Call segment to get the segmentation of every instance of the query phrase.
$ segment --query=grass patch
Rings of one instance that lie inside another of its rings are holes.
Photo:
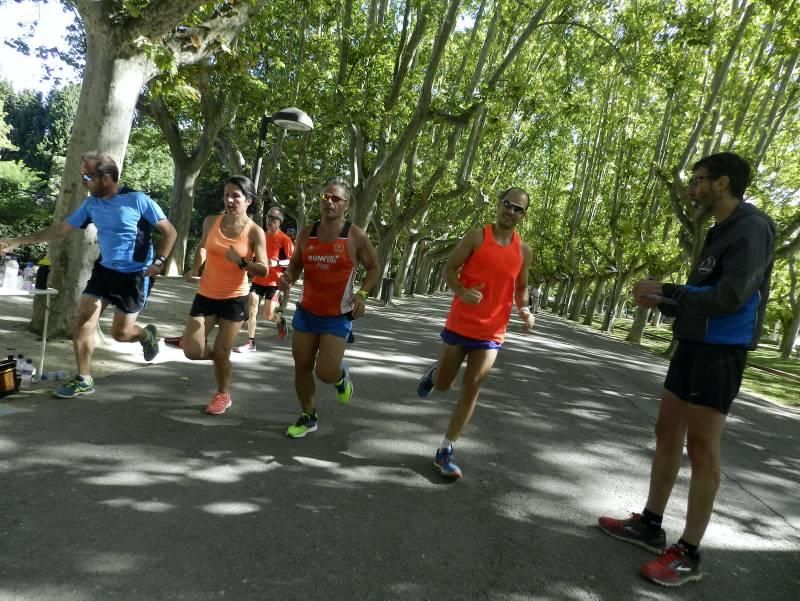
[[[747,367],[744,371],[742,389],[789,407],[800,407],[800,383],[763,371]],[[800,358],[781,359],[777,346],[766,344],[748,354],[748,362],[789,373],[800,377]],[[672,334],[669,326],[654,327],[647,325],[640,347],[666,358],[665,354]],[[614,321],[614,330],[611,337],[624,341],[630,332],[632,320],[627,318],[619,318]],[[593,319],[592,328],[598,330],[602,325],[602,317]]]

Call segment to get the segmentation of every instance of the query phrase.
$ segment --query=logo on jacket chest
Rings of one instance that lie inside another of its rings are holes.
[[[698,272],[701,274],[706,275],[712,272],[716,264],[716,260],[714,256],[709,256],[705,257],[698,268]]]

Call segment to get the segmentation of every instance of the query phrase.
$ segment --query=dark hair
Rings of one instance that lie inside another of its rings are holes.
[[[693,165],[692,170],[693,172],[704,166],[711,177],[716,179],[727,175],[729,179],[729,186],[731,194],[741,200],[743,200],[745,190],[749,184],[751,179],[751,168],[749,162],[735,153],[725,152],[707,156],[702,158]]]
[[[253,200],[257,200],[257,195],[254,184],[248,177],[240,175],[235,175],[230,177],[225,181],[225,185],[229,184],[233,184],[240,188],[246,198]]]
[[[350,185],[347,180],[342,177],[336,176],[338,177],[333,177],[326,180],[323,189],[331,185],[336,185],[341,187],[345,192],[345,196],[348,201],[351,199],[351,189]]]
[[[502,201],[509,193],[513,192],[517,192],[524,196],[527,202],[526,209],[529,205],[530,201],[529,195],[527,191],[521,188],[517,187],[510,187],[500,193],[499,198]]]
[[[119,169],[115,160],[107,153],[96,151],[89,151],[81,154],[81,164],[95,163],[94,170],[96,174],[101,175],[109,174],[115,183],[119,181]]]

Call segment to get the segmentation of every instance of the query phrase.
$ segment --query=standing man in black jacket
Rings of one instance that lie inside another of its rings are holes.
[[[666,315],[675,317],[673,331],[678,344],[666,377],[656,427],[656,448],[652,464],[648,498],[643,513],[633,513],[628,519],[599,518],[600,528],[611,536],[637,545],[661,555],[658,559],[642,564],[640,571],[649,580],[665,586],[675,586],[702,578],[698,548],[709,521],[720,479],[720,441],[727,413],[739,390],[748,350],[756,348],[765,312],[774,257],[775,224],[765,213],[742,200],[752,170],[746,161],[734,153],[720,153],[704,157],[693,166],[688,192],[691,199],[714,216],[715,224],[707,233],[700,257],[684,286],[642,280],[633,287],[633,296],[640,307],[657,307]],[[691,466],[691,473],[686,520],[682,535],[676,544],[666,549],[666,535],[660,524],[681,463],[685,439]]]

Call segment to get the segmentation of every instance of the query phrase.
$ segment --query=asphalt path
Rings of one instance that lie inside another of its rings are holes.
[[[234,356],[233,407],[222,417],[202,414],[215,385],[210,363],[178,363],[179,350],[164,348],[156,364],[98,380],[96,394],[69,401],[38,395],[0,402],[0,600],[107,601],[316,599],[617,600],[632,599],[787,600],[800,598],[800,414],[745,396],[736,401],[723,440],[723,476],[715,512],[702,547],[704,580],[671,591],[640,578],[637,566],[655,556],[602,534],[596,526],[597,517],[640,511],[646,496],[658,395],[667,363],[643,351],[542,313],[533,334],[523,334],[517,319],[483,389],[474,418],[456,448],[464,480],[445,483],[432,468],[432,455],[444,432],[458,390],[417,398],[415,382],[438,355],[448,296],[417,297],[390,308],[373,307],[355,326],[356,342],[346,350],[356,391],[350,405],[338,406],[331,386],[318,387],[319,432],[294,441],[283,434],[299,413],[293,390],[290,346],[271,339],[256,353]],[[689,464],[685,461],[664,521],[670,543],[680,535],[685,514]]]

